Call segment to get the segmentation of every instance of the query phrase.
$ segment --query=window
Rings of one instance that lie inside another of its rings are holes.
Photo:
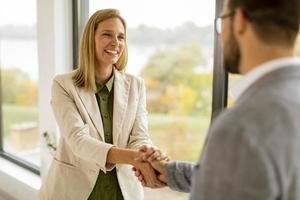
[[[230,89],[234,87],[239,82],[241,78],[241,75],[235,74],[229,74],[229,82],[228,86],[229,84],[228,89],[229,89],[228,92],[228,107],[230,107],[234,104],[234,100],[230,92]]]
[[[6,6],[0,6],[0,58],[1,80],[1,107],[2,112],[0,113],[2,126],[1,133],[1,145],[0,143],[1,154],[13,158],[19,162],[31,167],[36,173],[40,162],[38,109],[37,105],[38,87],[38,70],[37,47],[36,24],[36,0],[21,1],[13,0],[0,0],[0,4]]]
[[[128,28],[128,42],[129,58],[126,72],[143,77],[146,84],[149,127],[149,133],[155,145],[170,155],[172,159],[197,161],[205,140],[208,127],[211,119],[212,85],[213,71],[214,31],[213,27],[215,5],[213,1],[182,0],[176,1],[160,1],[156,0],[148,1],[137,0],[131,1],[117,0],[113,1],[105,0],[101,1],[91,0],[89,7],[89,15],[93,14],[96,10],[104,8],[118,8],[127,22]],[[145,189],[145,199],[187,199],[188,195],[172,191],[167,188],[158,190]]]
[[[229,90],[230,92],[230,88],[234,87],[234,85],[238,84],[238,83],[241,79],[241,75],[231,74],[229,76]],[[300,56],[300,35],[298,35],[295,46],[294,53],[296,56]],[[229,106],[233,105],[233,101],[234,101],[230,95],[230,93],[227,94],[229,94],[228,97],[228,106]]]
[[[298,36],[295,47],[295,55],[300,56],[300,35],[298,35]]]

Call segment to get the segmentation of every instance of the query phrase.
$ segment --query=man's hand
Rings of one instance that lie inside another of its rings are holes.
[[[138,178],[144,186],[146,186],[152,188],[160,188],[166,186],[166,184],[165,183],[160,181],[157,176],[153,168],[150,163],[146,162],[137,162],[134,166],[133,170],[135,170],[135,174],[137,175],[138,173]]]
[[[156,175],[158,179],[162,185],[159,187],[160,186],[155,187],[158,188],[162,187],[167,186],[166,176],[166,172],[165,168],[166,168],[167,161],[155,161],[151,163],[151,165],[155,171]],[[139,180],[142,184],[143,186],[148,187],[152,187],[146,183],[143,173],[139,170],[135,168],[133,168],[133,170],[135,173],[135,175]]]
[[[144,186],[151,187],[151,188],[162,187],[166,185],[157,179],[159,178],[156,175],[155,171],[151,165],[147,160],[157,159],[161,159],[161,153],[154,147],[143,145],[136,151],[134,160],[132,164],[134,166],[133,169],[137,172],[142,175],[143,179],[141,180],[140,178],[140,180]]]
[[[155,161],[151,162],[152,167],[159,173],[158,175],[158,179],[162,182],[166,184],[167,184],[166,177],[166,166],[168,161],[164,160],[160,161]]]

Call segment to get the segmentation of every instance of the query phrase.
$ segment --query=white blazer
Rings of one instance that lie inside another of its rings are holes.
[[[143,188],[132,171],[132,166],[119,164],[110,166],[106,166],[106,162],[107,154],[112,145],[104,142],[104,135],[102,122],[100,113],[95,94],[84,89],[76,87],[72,80],[75,71],[68,74],[56,76],[53,82],[51,103],[60,131],[61,135],[58,147],[46,178],[40,190],[40,199],[46,200],[84,200],[88,198],[95,184],[100,170],[104,172],[109,171],[116,167],[119,184],[125,200],[140,200],[144,198],[143,193]],[[113,126],[113,145],[120,147],[135,149],[144,144],[148,144],[152,145],[148,135],[148,131],[145,89],[144,81],[140,78],[119,71],[114,69],[115,78],[114,83]]]

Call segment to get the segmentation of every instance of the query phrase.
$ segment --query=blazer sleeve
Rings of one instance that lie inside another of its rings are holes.
[[[148,125],[146,105],[146,91],[144,81],[141,79],[139,86],[139,95],[138,106],[133,126],[130,136],[128,146],[128,148],[135,149],[139,148],[140,146],[144,144],[153,145],[153,144],[149,137],[148,132]]]
[[[89,133],[90,131],[89,126],[83,121],[76,105],[73,97],[63,86],[60,82],[54,79],[52,86],[52,94],[51,103],[54,113],[57,122],[60,129],[61,135],[65,140],[68,144],[74,154],[84,160],[88,160],[98,166],[102,171],[106,172],[106,162],[107,154],[109,150],[113,145],[105,143],[91,137]]]
[[[166,169],[166,180],[169,187],[173,190],[183,192],[190,192],[192,176],[194,170],[199,166],[193,163],[181,161],[172,161],[167,164]]]

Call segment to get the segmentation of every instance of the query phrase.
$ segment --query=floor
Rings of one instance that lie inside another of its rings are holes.
[[[185,193],[176,192],[171,190],[167,187],[160,189],[156,189],[144,188],[145,196],[144,200],[160,200],[164,199],[171,200],[169,199],[176,200],[188,200],[189,198],[189,194]]]

